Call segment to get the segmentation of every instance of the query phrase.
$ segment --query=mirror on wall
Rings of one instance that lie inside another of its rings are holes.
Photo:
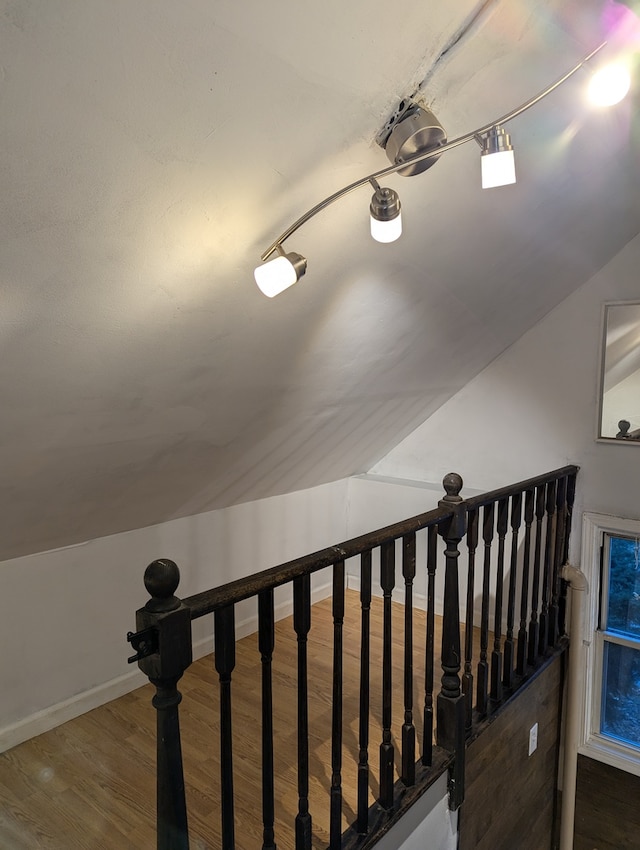
[[[610,439],[640,445],[640,301],[605,305],[602,369],[600,400],[599,439]]]

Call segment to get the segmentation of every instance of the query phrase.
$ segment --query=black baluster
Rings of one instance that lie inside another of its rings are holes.
[[[505,541],[508,524],[508,498],[499,500],[497,515],[498,549],[494,619],[494,643],[491,661],[491,698],[495,701],[502,701],[502,651],[501,646],[502,624],[502,610],[504,574]]]
[[[234,605],[228,605],[214,612],[215,666],[219,676],[220,700],[221,805],[222,843],[223,850],[231,850],[235,847],[232,734],[231,678],[235,663],[235,626]]]
[[[565,476],[558,481],[556,493],[556,531],[555,548],[553,562],[552,593],[551,604],[549,614],[549,633],[548,638],[549,646],[553,647],[557,645],[559,637],[559,607],[560,585],[560,572],[563,565],[563,557],[566,527],[566,502],[567,480]]]
[[[461,664],[458,565],[459,554],[458,545],[466,530],[466,512],[459,494],[462,486],[462,477],[451,472],[442,481],[447,495],[439,503],[439,507],[453,509],[453,516],[439,525],[438,530],[445,542],[445,576],[442,633],[442,671],[441,688],[437,700],[437,735],[438,745],[454,753],[454,762],[449,775],[449,806],[452,811],[456,811],[464,800],[465,748],[465,708],[459,673]]]
[[[472,670],[473,656],[473,637],[475,590],[475,557],[478,540],[479,509],[469,510],[467,521],[468,525],[466,539],[468,551],[468,571],[465,620],[465,655],[464,670],[462,678],[462,690],[465,700],[465,729],[470,730],[472,725],[473,691],[474,678]]]
[[[434,675],[435,629],[435,578],[437,559],[437,526],[430,526],[427,530],[427,613],[425,651],[425,699],[423,717],[423,734],[422,765],[431,767],[433,755],[434,712],[433,703]]]
[[[567,476],[566,509],[566,513],[565,536],[563,558],[563,563],[568,562],[570,535],[576,485],[576,472]]]
[[[546,536],[544,556],[544,565],[542,589],[542,600],[540,620],[540,630],[538,651],[540,655],[544,655],[547,649],[549,634],[549,611],[555,549],[556,523],[556,482],[552,481],[547,484],[546,507]]]
[[[274,761],[273,738],[272,681],[272,661],[275,641],[274,593],[272,588],[261,592],[258,597],[259,628],[258,635],[258,643],[261,656],[262,682],[262,784],[263,806],[263,850],[276,850],[274,830]]]
[[[372,570],[372,560],[371,551],[365,551],[361,557],[361,646],[360,691],[359,743],[357,806],[357,826],[359,834],[366,834],[368,830],[368,808],[369,774],[368,754],[369,732],[370,651],[370,617]]]
[[[179,571],[175,562],[160,558],[149,565],[144,574],[145,587],[152,598],[136,614],[137,633],[128,633],[128,639],[139,652],[128,661],[137,661],[141,671],[146,674],[156,689],[152,702],[157,714],[157,850],[188,850],[189,844],[178,708],[182,698],[176,684],[192,661],[190,610],[174,595],[179,583]]]
[[[491,549],[494,531],[494,502],[484,506],[483,513],[483,530],[484,552],[481,622],[480,657],[478,664],[477,673],[477,685],[476,708],[480,715],[486,715],[488,708],[489,673],[488,655],[489,619],[490,585]]]
[[[529,645],[528,661],[531,666],[536,663],[539,644],[540,630],[538,615],[538,609],[540,590],[542,535],[542,526],[545,508],[545,484],[536,487],[536,501],[535,506],[536,526],[532,590],[531,609],[531,616],[529,628]]]
[[[342,704],[343,682],[343,631],[345,598],[344,579],[345,574],[344,561],[338,561],[333,568],[333,615],[334,629],[333,652],[333,676],[331,764],[332,768],[330,799],[330,850],[337,850],[341,847],[342,791],[341,777],[342,755]]]
[[[516,673],[520,676],[524,676],[528,654],[528,633],[527,629],[531,551],[531,532],[534,515],[535,490],[527,490],[525,494],[525,505],[524,512],[525,526],[521,596],[520,625],[518,636]]]
[[[569,552],[569,544],[576,485],[576,473],[572,473],[567,478],[567,485],[564,530],[564,548],[561,560],[563,564],[568,562]],[[558,630],[560,635],[566,634],[566,600],[568,583],[562,578],[560,584],[561,590],[558,608]]]
[[[380,747],[380,793],[379,804],[386,809],[390,809],[393,804],[394,764],[394,750],[391,733],[392,709],[392,593],[395,582],[395,540],[382,544],[381,549],[380,578],[383,595],[383,643],[382,741]]]
[[[511,688],[513,684],[514,663],[515,659],[514,633],[517,575],[518,538],[522,515],[522,493],[515,493],[511,499],[511,544],[507,620],[507,630],[504,647],[504,664],[503,683],[506,688]]]
[[[297,637],[298,655],[298,811],[295,821],[295,850],[311,850],[312,832],[312,819],[309,810],[309,747],[308,722],[307,639],[311,624],[310,575],[305,575],[294,579],[294,611],[293,616],[294,628]]]
[[[410,786],[415,785],[415,727],[413,723],[413,597],[412,592],[416,569],[416,537],[414,532],[403,537],[403,575],[405,583],[405,623],[404,646],[404,723],[402,727],[402,779],[405,785]]]

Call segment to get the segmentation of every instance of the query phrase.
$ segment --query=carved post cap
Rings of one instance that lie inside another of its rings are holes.
[[[462,501],[462,497],[459,495],[463,485],[463,479],[458,473],[448,473],[443,479],[442,484],[446,494],[441,501],[448,503],[458,503]]]
[[[180,578],[179,568],[171,559],[157,559],[146,567],[144,578],[144,585],[152,598],[145,605],[146,610],[158,613],[171,611],[176,609],[180,606],[181,602],[174,594],[179,584]]]
[[[629,430],[632,424],[627,420],[622,419],[618,422],[619,432],[615,435],[618,439],[627,437]]]

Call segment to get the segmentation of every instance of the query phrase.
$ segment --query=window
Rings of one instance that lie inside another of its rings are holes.
[[[640,521],[586,514],[585,519],[585,533],[583,543],[583,570],[588,576],[591,590],[588,620],[586,625],[587,669],[584,745],[581,751],[621,768],[640,774]]]
[[[640,539],[606,534],[603,541],[599,639],[602,643],[602,662],[600,716],[600,735],[640,748]]]

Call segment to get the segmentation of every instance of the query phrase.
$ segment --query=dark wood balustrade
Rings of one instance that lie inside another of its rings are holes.
[[[275,850],[277,842],[303,850],[311,850],[314,824],[309,802],[310,763],[308,713],[311,698],[306,647],[312,619],[311,576],[322,570],[332,570],[333,674],[328,802],[330,811],[329,848],[370,847],[445,769],[449,771],[449,805],[455,811],[464,801],[465,745],[564,640],[564,586],[559,573],[567,554],[577,466],[570,466],[469,499],[461,498],[462,479],[454,473],[444,477],[445,495],[434,510],[274,568],[180,600],[176,596],[179,568],[169,560],[154,561],[145,572],[145,585],[152,598],[136,614],[137,632],[127,635],[137,653],[132,657],[157,688],[153,702],[158,718],[157,759],[158,849],[185,850],[189,847],[185,795],[178,713],[181,698],[177,685],[192,659],[190,621],[211,613],[214,617],[215,667],[218,675],[221,782],[220,815],[222,849],[233,850],[235,843],[232,729],[234,720],[235,606],[242,600],[257,598],[262,714],[261,730],[247,730],[259,740],[260,764],[263,850]],[[291,837],[275,835],[275,784],[272,662],[274,651],[274,589],[290,585],[293,599],[293,627],[297,642],[297,814],[291,826]],[[344,717],[343,633],[346,565],[352,575],[356,564],[360,583],[360,639],[359,718]],[[380,709],[379,771],[375,777],[371,764],[370,715],[370,613],[373,589],[372,564],[379,564],[379,592],[382,597],[382,701]],[[343,736],[346,725],[358,720],[357,793],[354,800],[343,798]],[[414,582],[418,574],[426,581],[426,621],[423,664],[416,670],[414,638]],[[396,585],[404,591],[403,669],[399,677],[392,663],[393,624],[392,597]],[[444,570],[441,648],[433,646],[437,571]],[[404,713],[399,740],[392,734],[392,692],[403,691]],[[480,652],[474,657],[476,590],[480,591]],[[422,729],[415,729],[414,695],[423,692]],[[352,825],[344,833],[342,823],[344,806],[356,814]],[[482,546],[482,571],[475,569],[478,546]],[[461,586],[464,590],[464,620],[460,623]],[[440,669],[439,689],[433,700],[437,665]],[[378,788],[376,803],[370,805],[370,787]],[[416,552],[425,552],[420,564]]]

